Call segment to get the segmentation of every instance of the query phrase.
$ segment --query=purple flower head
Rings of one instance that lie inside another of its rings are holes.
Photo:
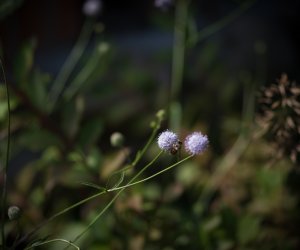
[[[178,136],[174,133],[168,130],[167,130],[163,132],[159,135],[159,136],[157,140],[158,145],[162,150],[170,152],[174,144],[178,142]]]
[[[155,1],[154,5],[158,8],[163,9],[161,10],[166,10],[172,5],[173,1],[174,0],[155,0]]]
[[[209,143],[207,136],[202,134],[201,132],[193,132],[193,133],[187,136],[184,143],[185,144],[185,148],[187,152],[193,155],[200,154],[206,149]]]
[[[100,13],[102,8],[102,4],[101,0],[86,0],[83,6],[83,13],[87,16],[91,16],[91,17],[95,16]]]

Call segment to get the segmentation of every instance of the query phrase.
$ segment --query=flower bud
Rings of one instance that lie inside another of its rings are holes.
[[[115,132],[111,135],[110,140],[110,142],[113,147],[119,147],[123,146],[125,140],[123,134],[122,134],[119,132]]]
[[[21,213],[21,211],[19,207],[15,206],[10,206],[8,209],[8,216],[10,220],[16,220],[20,217]]]
[[[104,54],[109,51],[110,47],[108,43],[104,42],[103,42],[99,44],[97,49],[98,53],[103,54]]]
[[[164,109],[159,110],[156,114],[156,116],[159,120],[160,121],[164,120],[166,116],[166,113]]]

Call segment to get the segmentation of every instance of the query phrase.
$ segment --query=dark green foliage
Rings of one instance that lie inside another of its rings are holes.
[[[222,250],[279,249],[295,250],[300,248],[299,213],[300,199],[299,172],[285,155],[279,160],[275,159],[269,141],[259,136],[261,132],[254,122],[254,98],[262,79],[257,76],[257,72],[242,70],[233,74],[228,64],[221,59],[222,45],[217,42],[208,41],[199,48],[187,50],[183,87],[179,100],[183,118],[178,132],[182,138],[193,129],[207,132],[210,144],[207,152],[150,181],[136,185],[125,190],[114,203],[77,243],[83,249],[150,249],[189,249]],[[159,76],[158,71],[168,65],[171,50],[158,51],[146,59],[147,63],[141,64],[119,53],[111,43],[103,42],[100,34],[95,34],[93,49],[85,51],[72,70],[56,99],[49,94],[56,80],[54,76],[42,71],[34,61],[36,45],[34,40],[23,43],[14,60],[10,85],[11,93],[12,134],[11,161],[8,202],[21,208],[22,214],[18,221],[20,227],[13,221],[7,221],[7,236],[10,246],[19,233],[25,234],[54,214],[92,195],[125,184],[133,174],[154,158],[158,149],[154,142],[144,154],[141,149],[156,124],[151,122],[156,111],[169,105],[170,92],[166,72]],[[63,214],[38,231],[34,239],[28,238],[20,246],[37,243],[52,238],[72,239],[82,232],[113,197],[112,192],[102,195]],[[7,113],[4,88],[0,84],[0,151],[2,160],[5,150]],[[144,173],[144,177],[159,171],[182,158],[183,150],[175,156],[164,154],[159,161]],[[125,142],[115,147],[110,144],[110,135],[119,130],[126,138]],[[170,28],[169,16],[154,14],[154,22]],[[66,245],[62,242],[44,245],[40,249],[63,249]],[[10,1],[4,1],[0,6],[0,18],[4,17],[4,7]],[[159,124],[164,120],[166,114],[161,111],[156,118]],[[14,5],[5,10],[6,15],[18,5],[19,1],[11,1]],[[189,33],[195,32],[192,22]],[[161,129],[169,127],[164,121]],[[293,120],[300,119],[294,115]]]

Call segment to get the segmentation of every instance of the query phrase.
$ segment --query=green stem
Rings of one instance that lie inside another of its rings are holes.
[[[175,20],[174,37],[173,52],[172,71],[171,94],[171,101],[177,101],[178,96],[181,90],[184,66],[185,44],[186,32],[188,12],[188,0],[178,0],[176,7]]]
[[[111,190],[106,190],[86,198],[86,199],[80,201],[68,207],[57,213],[41,224],[29,233],[22,238],[18,243],[18,244],[28,238],[34,235],[38,230],[46,225],[52,221],[59,216],[73,209],[74,208],[79,206],[101,195],[105,193],[112,192],[119,189],[109,189]],[[153,164],[156,159],[161,155],[162,151],[148,164],[133,178],[131,180],[128,184],[130,183],[140,176],[149,166]],[[105,212],[119,195],[121,192],[121,191],[110,201],[112,202],[108,203],[106,207],[101,211],[101,215],[99,217]],[[123,187],[123,191],[126,187]]]
[[[131,163],[132,167],[135,167],[137,164],[141,159],[150,146],[153,141],[154,140],[157,133],[160,127],[160,123],[158,120],[157,123],[154,128],[147,142],[143,148],[136,156],[132,164]]]
[[[217,32],[226,26],[237,18],[247,10],[251,7],[256,0],[251,0],[253,1],[247,1],[229,14],[227,15],[223,18],[202,29],[198,34],[188,41],[188,46],[191,47],[204,40],[204,39]]]
[[[170,170],[178,165],[191,158],[193,156],[191,155],[190,155],[185,158],[164,169],[150,176],[139,181],[133,182],[134,183],[129,183],[126,185],[110,189],[107,190],[107,192],[110,192],[122,189],[139,184],[140,183],[147,181],[169,170]]]
[[[36,243],[31,246],[24,249],[25,250],[27,250],[35,248],[35,247],[47,244],[54,242],[59,242],[57,241],[62,242],[67,243],[67,244],[72,246],[77,249],[80,250],[80,248],[71,242],[68,241],[64,239],[54,239],[46,241],[45,241],[41,243]]]
[[[184,68],[185,46],[186,34],[187,23],[188,17],[188,8],[189,0],[178,0],[176,6],[175,16],[174,35],[173,53],[172,62],[172,70],[171,89],[170,120],[170,128],[176,132],[180,127],[181,119],[181,106],[178,100],[182,87],[183,76]]]
[[[160,127],[161,120],[158,119],[156,122],[155,127],[154,127],[150,136],[147,142],[141,151],[140,151],[136,154],[135,158],[131,164],[130,165],[120,169],[114,172],[111,176],[114,174],[120,173],[124,172],[123,173],[128,170],[134,168],[141,159],[142,157],[148,149],[153,141]]]
[[[91,200],[107,192],[107,190],[104,191],[96,194],[78,202],[68,207],[57,213],[44,222],[42,223],[30,232],[24,236],[18,241],[16,245],[13,246],[13,249],[30,237],[32,237],[38,230],[46,225],[50,222],[52,221],[59,216],[69,211],[74,208]],[[131,165],[130,167],[134,167],[138,163],[149,147],[153,141],[156,135],[158,130],[160,127],[160,122],[162,121],[157,121],[157,122],[146,144],[142,150],[136,157],[134,161]],[[106,208],[107,209],[110,205]]]
[[[88,43],[90,37],[93,31],[94,25],[94,20],[92,19],[87,19],[84,24],[79,37],[69,56],[63,66],[57,77],[54,82],[48,96],[48,100],[52,103],[49,103],[49,111],[52,111],[59,97],[62,92],[67,80],[70,76],[75,67],[83,53]]]
[[[65,90],[63,96],[66,101],[68,101],[73,98],[75,94],[79,92],[80,88],[86,83],[92,73],[99,69],[99,65],[100,59],[102,59],[104,52],[99,51],[98,45],[92,52],[92,54],[87,62],[76,76],[75,78],[69,85]]]
[[[70,206],[55,214],[45,221],[39,225],[34,229],[30,232],[25,235],[18,241],[16,245],[13,246],[13,250],[15,248],[27,239],[31,237],[40,229],[52,221],[59,216],[69,211],[74,208],[79,206],[101,195],[107,192],[108,191],[103,191],[99,193],[98,193],[80,201]]]
[[[7,203],[7,179],[8,163],[9,159],[10,139],[10,128],[11,124],[10,113],[10,98],[8,85],[6,80],[5,71],[3,65],[1,57],[0,59],[1,67],[3,75],[4,83],[6,87],[7,102],[8,114],[8,120],[7,131],[8,135],[7,139],[6,158],[5,163],[3,169],[3,187],[1,201],[1,208],[2,206],[1,213],[1,222],[2,220],[1,227],[2,248],[3,249],[5,249],[6,244],[5,231],[5,218]]]
[[[89,224],[85,229],[84,231],[83,231],[77,236],[75,238],[72,242],[75,242],[87,232],[97,221],[104,213],[114,202],[123,191],[125,190],[126,186],[123,186],[119,191],[112,199],[101,211]],[[143,168],[129,181],[127,185],[131,184],[132,183],[149,167],[156,161],[163,152],[164,151],[160,151],[152,160],[151,162],[150,162]],[[108,192],[111,192],[119,189],[112,189]]]

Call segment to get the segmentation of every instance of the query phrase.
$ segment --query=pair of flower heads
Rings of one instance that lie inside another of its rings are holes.
[[[200,132],[193,132],[186,137],[184,141],[184,147],[187,152],[192,155],[196,155],[200,154],[204,152],[208,146],[209,142],[208,137]],[[166,130],[159,134],[157,141],[159,148],[163,150],[172,154],[176,154],[181,147],[182,143],[179,139],[176,133],[173,132],[169,130]]]

